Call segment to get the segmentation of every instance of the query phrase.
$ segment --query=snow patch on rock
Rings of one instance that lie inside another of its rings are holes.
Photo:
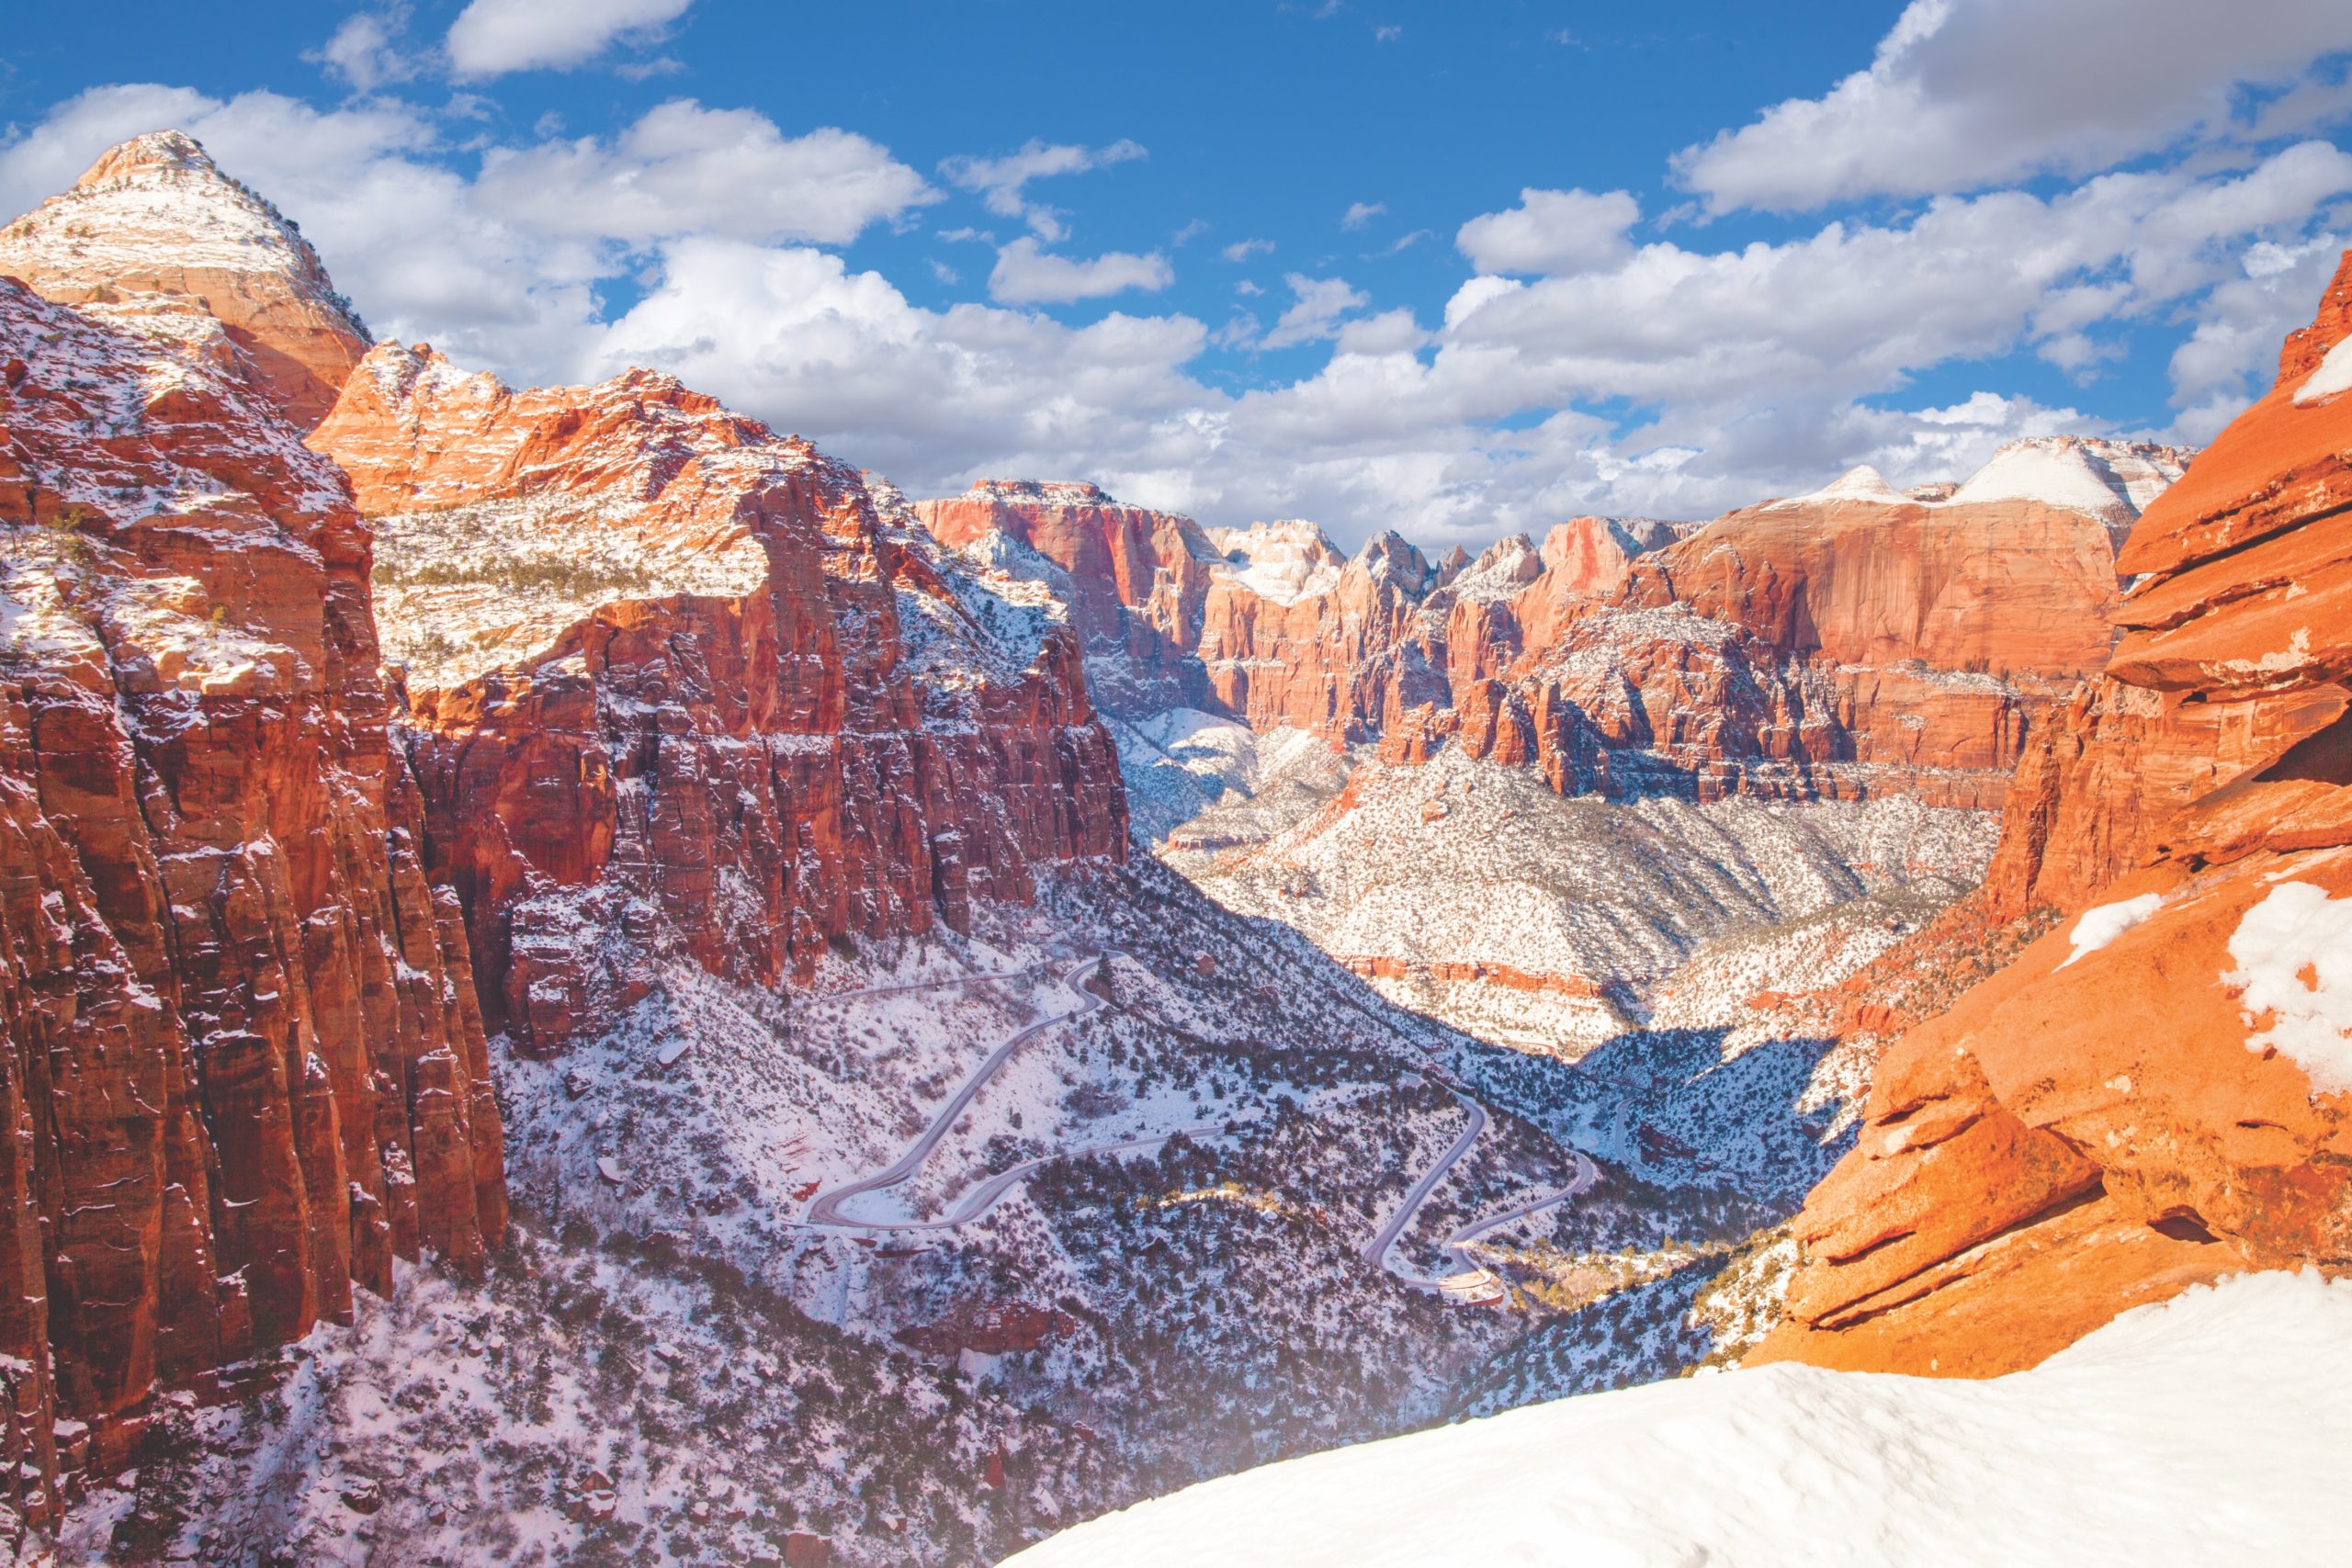
[[[2063,970],[2089,954],[2103,949],[2125,932],[2148,919],[2162,907],[2162,895],[2152,893],[2126,900],[2093,907],[2078,919],[2069,937],[2074,948],[2069,957],[2059,965]]]
[[[1254,524],[1247,529],[1211,528],[1204,530],[1213,545],[1233,563],[1229,574],[1243,586],[1261,597],[1284,605],[1333,592],[1348,561],[1318,526],[1310,522],[1288,520]]]
[[[2312,374],[2297,389],[2292,400],[2299,405],[2310,405],[2352,389],[2352,338],[2346,338],[2333,346]]]
[[[2275,1048],[2297,1063],[2311,1078],[2314,1093],[2352,1093],[2352,897],[2335,899],[2314,884],[2294,881],[2278,884],[2244,916],[2228,947],[2239,968],[2222,976],[2225,984],[2243,987],[2241,1002],[2250,1032],[2245,1044],[2254,1052]],[[2256,1028],[2267,1016],[2269,1027]]]

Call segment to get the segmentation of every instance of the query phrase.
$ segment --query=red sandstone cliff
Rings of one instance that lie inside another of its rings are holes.
[[[2108,656],[2116,602],[2115,531],[2181,469],[2182,452],[2058,437],[2012,446],[1967,483],[1924,500],[1860,471],[1813,495],[1743,510],[1701,530],[1581,517],[1552,530],[1541,546],[1521,535],[1436,571],[1403,540],[1385,535],[1346,561],[1306,524],[1204,534],[1184,519],[1119,507],[1092,488],[994,482],[918,509],[943,540],[963,548],[1034,547],[1053,560],[1090,626],[1089,663],[1131,716],[1178,701],[1226,712],[1257,728],[1298,727],[1344,741],[1379,739],[1389,761],[1422,760],[1444,745],[1535,767],[1560,790],[1847,798],[1900,790],[1939,804],[1997,808],[2041,718]]]
[[[263,394],[296,423],[307,427],[322,416],[368,344],[365,329],[334,289],[314,251],[274,207],[220,172],[200,146],[180,132],[161,130],[108,150],[68,192],[0,229],[0,276],[15,276],[45,297],[66,304],[143,293],[181,299],[217,319],[244,355],[247,371]]]
[[[807,976],[828,940],[964,927],[974,898],[1026,901],[1042,866],[1125,852],[1125,809],[1112,744],[1091,710],[1076,643],[1057,604],[1030,583],[951,558],[856,473],[661,376],[634,371],[597,387],[515,391],[422,348],[374,349],[311,441],[347,469],[379,535],[377,581],[389,656],[406,666],[414,763],[424,792],[435,868],[458,888],[471,926],[484,1014],[526,1049],[546,1050],[610,1024],[677,959],[750,985]],[[1140,520],[1125,519],[1113,537],[1148,539]]]
[[[2054,901],[2075,911],[2000,972],[1901,1040],[1883,1062],[1854,1150],[1815,1192],[1794,1225],[1805,1257],[1789,1294],[1790,1320],[1758,1354],[1837,1366],[1984,1376],[2033,1363],[2126,1309],[2233,1269],[2352,1262],[2352,754],[2343,679],[2351,670],[2352,394],[2315,395],[2314,372],[2352,330],[2352,254],[2311,327],[2289,339],[2278,384],[2144,513],[2120,558],[2141,580],[2115,614],[2122,635],[2102,677],[2086,686],[2029,757],[1985,896],[1996,916]]]
[[[912,502],[916,520],[941,542],[1016,570],[1035,569],[1038,558],[1056,570],[1050,579],[1069,603],[1074,631],[1089,663],[1097,697],[1111,713],[1138,715],[1200,702],[1205,688],[1197,660],[1201,619],[1213,564],[1221,558],[1215,546],[1191,519],[1120,503],[1091,484],[985,480],[957,498]]]
[[[239,339],[187,301],[151,294],[67,309],[0,279],[0,1015],[6,1022],[0,1091],[0,1346],[16,1389],[13,1448],[37,1515],[50,1468],[48,1405],[93,1427],[98,1460],[119,1459],[151,1393],[351,1314],[355,1284],[389,1291],[396,1256],[477,1261],[505,1224],[500,1132],[457,900],[424,875],[422,805],[401,754],[392,749],[368,588],[370,544],[340,472],[304,448]]]

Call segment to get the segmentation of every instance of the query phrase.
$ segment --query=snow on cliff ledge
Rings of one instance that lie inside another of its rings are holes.
[[[1844,1373],[1783,1364],[1560,1401],[1443,1429],[1288,1461],[1199,1485],[1056,1536],[1010,1561],[1025,1568],[1417,1564],[1734,1564],[2341,1562],[2343,1468],[2352,1450],[2352,1281],[2273,1273],[2240,1277],[2127,1314],[2034,1370],[1987,1382]]]

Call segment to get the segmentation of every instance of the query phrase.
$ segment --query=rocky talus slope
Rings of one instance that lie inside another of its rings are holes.
[[[2070,907],[2052,932],[1901,1041],[1881,1065],[1856,1148],[1815,1190],[1794,1224],[1804,1258],[1789,1292],[1790,1320],[1758,1354],[1841,1367],[1985,1375],[2032,1364],[2127,1308],[2235,1269],[2352,1265],[2352,747],[2344,680],[2352,671],[2352,399],[2327,369],[2352,359],[2352,255],[2312,324],[2288,340],[2277,384],[2142,515],[2119,559],[2140,581],[2114,613],[2120,636],[2111,659],[2045,735],[2014,795],[1985,897],[2012,909],[2037,899]]]
[[[406,672],[410,741],[426,804],[432,863],[465,902],[490,1026],[536,1052],[605,1028],[649,991],[656,966],[677,953],[745,985],[808,978],[829,941],[967,928],[975,900],[1027,901],[1040,866],[1125,854],[1126,822],[1113,745],[1093,713],[1062,607],[1033,584],[973,569],[909,525],[901,501],[840,464],[660,375],[634,371],[597,387],[514,390],[417,346],[373,349],[311,442],[346,469],[378,536],[376,573],[390,656]]]
[[[334,288],[319,258],[294,225],[265,199],[223,174],[198,143],[175,130],[136,137],[108,151],[67,191],[0,229],[0,276],[16,276],[46,298],[61,302],[107,301],[133,294],[163,295],[183,300],[216,319],[240,350],[254,386],[292,422],[307,428],[323,415],[368,344],[365,327]]]
[[[0,1346],[14,1399],[6,1439],[19,1519],[44,1517],[58,1467],[119,1462],[163,1385],[184,1384],[353,1312],[354,1286],[390,1291],[397,1257],[478,1264],[506,1222],[500,1129],[458,900],[424,875],[423,800],[397,747],[368,595],[370,542],[342,477],[273,408],[276,390],[236,335],[182,299],[116,289],[75,310],[0,277],[0,1010],[8,1137],[0,1146]]]

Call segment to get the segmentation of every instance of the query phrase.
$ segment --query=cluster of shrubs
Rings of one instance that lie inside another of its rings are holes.
[[[646,593],[658,586],[651,574],[638,567],[550,556],[531,558],[491,554],[474,559],[427,562],[410,567],[379,559],[373,575],[378,587],[421,587],[487,584],[513,592],[542,592],[572,599],[605,599]]]

